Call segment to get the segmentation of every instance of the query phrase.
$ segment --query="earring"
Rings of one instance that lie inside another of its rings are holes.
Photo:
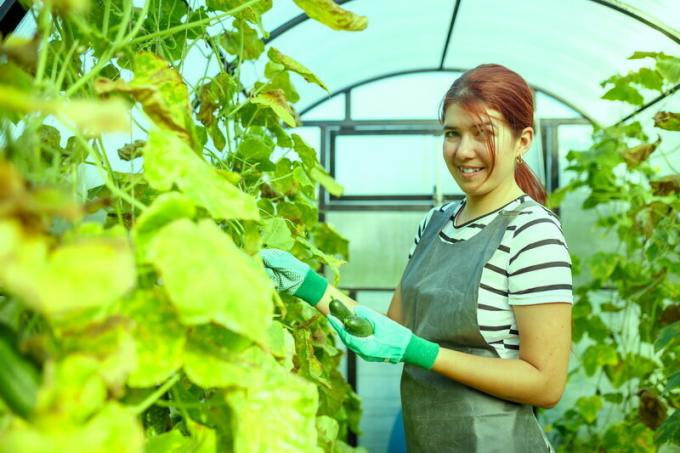
[[[521,165],[523,163],[523,159],[522,159],[521,155],[519,155],[516,157],[516,161],[517,165]]]

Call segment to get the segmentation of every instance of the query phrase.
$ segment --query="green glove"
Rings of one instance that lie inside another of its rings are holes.
[[[314,306],[318,303],[324,294],[328,285],[328,281],[323,277],[312,270],[310,266],[299,260],[290,253],[276,249],[261,249],[260,254],[265,266],[265,271],[274,284],[277,291],[293,295],[302,299]]]
[[[439,345],[413,334],[411,330],[385,316],[378,313],[366,307],[359,306],[354,309],[354,314],[366,319],[373,325],[374,334],[367,337],[357,337],[347,332],[342,323],[334,315],[328,315],[329,322],[336,331],[345,345],[365,360],[395,363],[403,361],[427,369],[431,369],[439,351]]]

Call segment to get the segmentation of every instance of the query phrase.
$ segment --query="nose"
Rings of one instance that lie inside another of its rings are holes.
[[[477,144],[476,140],[467,134],[462,134],[454,153],[454,156],[461,160],[466,160],[475,156],[475,147]]]

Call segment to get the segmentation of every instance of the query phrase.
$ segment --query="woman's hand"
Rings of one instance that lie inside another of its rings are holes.
[[[290,253],[276,249],[261,249],[260,255],[265,266],[265,271],[274,284],[277,291],[293,295],[302,299],[314,307],[320,301],[326,290],[328,283],[326,279],[312,270],[310,266],[299,260]]]
[[[439,351],[439,345],[414,335],[411,330],[380,314],[366,307],[358,306],[354,309],[354,314],[368,320],[372,325],[374,333],[366,337],[358,337],[350,334],[339,320],[332,315],[328,316],[329,321],[338,334],[345,345],[365,360],[395,363],[404,362],[419,366],[428,369],[432,367]]]

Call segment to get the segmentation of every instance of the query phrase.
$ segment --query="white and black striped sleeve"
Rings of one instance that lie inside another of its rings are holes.
[[[517,224],[510,245],[508,268],[508,304],[513,305],[524,305],[559,302],[573,303],[571,261],[568,248],[558,219],[552,214],[541,208],[531,208],[530,215],[517,216],[513,224]]]
[[[419,224],[418,228],[408,255],[409,260],[412,256],[416,247],[419,242],[426,227],[433,214],[437,208],[436,207],[429,210],[429,211],[423,218]]]

